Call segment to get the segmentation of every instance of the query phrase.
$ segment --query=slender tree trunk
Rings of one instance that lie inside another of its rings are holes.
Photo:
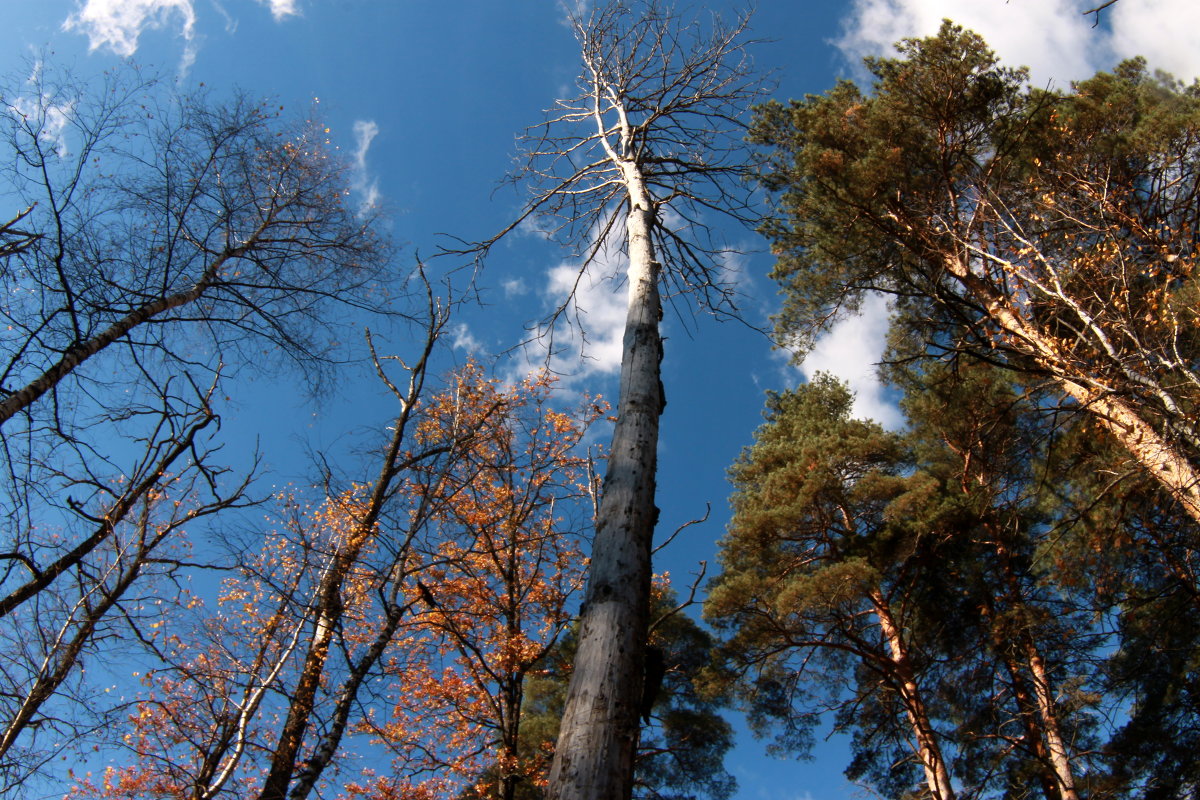
[[[51,652],[47,654],[38,672],[12,719],[7,722],[0,737],[0,760],[4,757],[16,742],[18,737],[34,722],[36,715],[78,665],[82,651],[91,642],[92,636],[100,622],[118,601],[140,573],[144,552],[140,552],[127,570],[119,575],[115,584],[111,588],[101,584],[78,601],[69,618],[63,623]],[[80,611],[82,616],[75,631],[69,632],[76,611]],[[94,602],[89,595],[95,594]]]
[[[340,615],[340,593],[344,574],[351,561],[339,555],[322,582],[313,632],[297,684],[289,704],[288,713],[277,741],[269,772],[265,780],[258,800],[285,800],[308,723],[314,708],[316,695],[324,669],[337,620]]]
[[[1050,764],[1050,755],[1037,720],[1036,704],[1027,685],[1024,674],[1019,667],[1018,661],[1005,652],[1007,643],[998,636],[993,636],[993,643],[999,652],[1009,677],[1009,684],[1017,706],[1017,713],[1024,731],[1024,739],[1033,755],[1042,765]],[[1038,778],[1045,800],[1063,800],[1056,780],[1051,770],[1043,766],[1038,772]]]
[[[1013,306],[1009,298],[971,270],[968,263],[953,255],[945,260],[946,268],[970,294],[986,307],[987,314],[1003,329],[1016,348],[1032,358],[1055,378],[1064,392],[1072,398],[1121,444],[1149,475],[1155,479],[1176,500],[1193,520],[1200,522],[1200,474],[1184,454],[1155,430],[1136,409],[1122,397],[1097,387],[1071,367],[1071,361],[1056,342]]]
[[[105,349],[137,327],[168,311],[195,302],[209,289],[221,269],[229,260],[242,254],[257,242],[252,241],[222,253],[209,264],[200,280],[189,289],[155,299],[138,307],[92,338],[74,345],[65,351],[59,360],[26,386],[10,394],[0,405],[0,426],[32,404],[56,386],[80,365]]]
[[[955,796],[946,765],[915,679],[906,646],[886,600],[878,589],[871,589],[870,598],[888,647],[893,673],[898,684],[903,704],[917,743],[918,756],[925,774],[927,787],[933,800],[954,800]]]
[[[1037,724],[1033,736],[1038,745],[1037,752],[1049,769],[1055,796],[1061,800],[1080,800],[1075,787],[1069,756],[1056,709],[1052,690],[1044,659],[1031,631],[1024,628],[1018,632],[1019,643],[1017,652],[1022,654],[1033,691],[1032,699],[1024,690],[1025,680],[1020,681],[1025,705],[1032,703],[1036,710]],[[1013,608],[1024,607],[1024,596],[1010,557],[1010,550],[1002,543],[1000,531],[992,530],[992,537],[996,541],[995,550],[1003,572],[1007,603]],[[1011,673],[1016,679],[1015,659],[1005,654],[1005,660]],[[1008,652],[1007,648],[997,632],[996,648]],[[1022,714],[1029,726],[1035,725],[1028,715]]]
[[[33,578],[15,589],[0,600],[0,617],[6,616],[19,606],[45,589],[66,572],[80,564],[88,554],[111,536],[115,528],[139,502],[158,486],[163,477],[179,458],[193,451],[197,435],[218,418],[208,411],[201,420],[191,425],[181,437],[171,445],[162,457],[137,485],[126,491],[106,512],[102,520],[91,535],[44,569],[36,570]]]
[[[312,753],[296,773],[288,796],[290,800],[306,800],[311,793],[322,773],[334,759],[348,724],[351,711],[357,698],[359,689],[369,673],[379,661],[393,637],[406,608],[393,604],[388,607],[383,626],[361,658],[355,662],[339,690],[330,721],[322,737],[315,745]]]
[[[1075,787],[1069,758],[1058,720],[1053,697],[1044,662],[1040,653],[1030,638],[1026,636],[1026,657],[1033,681],[1041,725],[1044,733],[1051,763],[1062,800],[1080,800]]]
[[[629,305],[623,345],[619,406],[600,505],[578,647],[547,792],[550,800],[624,800],[631,796],[645,642],[648,625],[652,538],[658,512],[655,503],[656,456],[660,414],[665,403],[660,378],[662,347],[659,327],[662,311],[658,285],[660,266],[655,260],[650,235],[657,218],[634,166],[625,170],[632,204],[627,223],[629,260]]]

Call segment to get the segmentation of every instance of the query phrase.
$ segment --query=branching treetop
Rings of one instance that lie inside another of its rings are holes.
[[[710,225],[714,213],[750,223],[757,218],[752,202],[752,187],[746,180],[750,163],[744,141],[744,113],[761,94],[761,83],[747,53],[748,15],[728,25],[714,14],[698,12],[686,17],[654,0],[646,2],[615,2],[569,19],[582,52],[577,96],[557,101],[544,122],[527,130],[522,139],[521,166],[512,178],[529,184],[533,193],[522,214],[503,234],[531,218],[547,235],[584,253],[588,262],[620,236],[609,236],[633,206],[655,212],[655,247],[675,290],[696,292],[710,308],[732,308],[732,287],[722,280],[718,268],[724,247],[715,241]]]

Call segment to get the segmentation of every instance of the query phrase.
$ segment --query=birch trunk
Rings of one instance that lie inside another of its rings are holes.
[[[659,328],[662,311],[658,285],[660,266],[655,260],[650,235],[657,218],[633,166],[626,171],[632,206],[627,220],[629,302],[623,344],[619,405],[600,505],[577,653],[546,795],[552,800],[623,800],[631,796],[641,691],[643,653],[648,624],[652,538],[656,520],[655,481],[659,420],[664,401],[660,379],[662,345]]]
[[[927,787],[933,800],[954,800],[955,796],[946,765],[922,699],[900,630],[882,593],[877,588],[870,591],[870,598],[888,647],[893,673],[897,682],[906,713],[917,743],[917,753],[925,774]]]

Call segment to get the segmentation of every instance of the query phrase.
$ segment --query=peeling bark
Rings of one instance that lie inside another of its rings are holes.
[[[968,292],[984,304],[987,314],[997,322],[1010,342],[1051,375],[1066,394],[1074,400],[1132,456],[1146,472],[1166,490],[1193,520],[1200,522],[1200,474],[1180,450],[1166,439],[1127,402],[1115,393],[1095,384],[1070,366],[1070,360],[1061,347],[1013,307],[1011,300],[978,275],[972,273],[968,265],[957,257],[946,258],[946,268]]]

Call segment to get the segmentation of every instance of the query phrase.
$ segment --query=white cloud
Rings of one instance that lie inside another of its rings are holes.
[[[563,26],[572,27],[575,19],[586,19],[592,8],[592,0],[562,0],[558,3],[560,14],[559,21]]]
[[[515,229],[516,234],[547,240],[551,240],[553,236],[553,227],[557,224],[552,217],[546,217],[536,214],[531,214],[521,219]]]
[[[1145,54],[1152,67],[1161,67],[1189,80],[1200,72],[1200,5],[1193,0],[1123,0],[1103,13],[1111,15],[1111,25],[1093,26],[1093,17],[1080,13],[1087,7],[1075,0],[1028,0],[1024,2],[1000,2],[996,0],[854,0],[843,22],[843,34],[835,43],[855,68],[866,55],[896,55],[892,45],[901,38],[934,35],[944,17],[981,34],[1007,66],[1030,66],[1033,85],[1066,88],[1072,80],[1084,79],[1100,69],[1110,69],[1119,59]]]
[[[561,377],[560,390],[573,391],[574,384],[593,376],[613,375],[619,372],[629,295],[621,279],[626,271],[626,257],[619,247],[622,231],[614,234],[609,246],[602,247],[586,268],[576,263],[560,263],[544,272],[544,282],[538,290],[548,310],[559,309],[552,328],[543,326],[525,343],[512,367],[514,379],[535,370],[547,368]],[[524,288],[524,281],[505,281],[505,289]]]
[[[196,17],[192,0],[86,0],[83,6],[69,16],[63,26],[65,30],[78,30],[89,36],[89,49],[94,50],[106,47],[122,57],[132,56],[137,50],[139,37],[144,30],[164,28],[176,23],[179,27],[179,33],[189,45],[194,40]]]
[[[224,27],[227,34],[232,34],[236,33],[238,26],[238,22],[225,8],[218,0],[211,0],[214,9],[220,14],[224,21]]]
[[[1151,68],[1162,69],[1189,83],[1200,76],[1200,4],[1192,0],[1139,0],[1133,3],[1124,0],[1104,12],[1111,13],[1112,45],[1114,51],[1121,59],[1141,55],[1146,57]]]
[[[296,0],[259,0],[260,4],[268,6],[275,20],[280,21],[289,16],[300,14],[297,8]]]
[[[93,51],[105,48],[122,57],[131,57],[137,51],[140,37],[145,30],[174,29],[185,42],[179,68],[181,73],[186,72],[196,59],[196,25],[197,19],[194,0],[82,0],[82,5],[69,15],[63,25],[64,30],[81,32],[89,37],[89,49]],[[290,16],[298,15],[297,0],[257,0],[260,4],[268,7],[274,19],[280,21]],[[217,0],[213,0],[213,5],[224,18],[226,32],[236,30],[236,21]]]
[[[352,184],[355,191],[360,197],[359,212],[364,212],[378,204],[381,197],[377,179],[369,176],[367,165],[367,155],[372,142],[379,132],[379,126],[374,121],[358,120],[352,125],[356,144],[354,149]]]
[[[473,335],[468,326],[464,323],[460,323],[453,328],[451,345],[453,349],[461,349],[471,354],[479,353],[482,349],[482,345],[478,339]]]
[[[8,112],[21,119],[31,132],[35,132],[39,140],[51,144],[58,156],[65,159],[69,154],[69,146],[66,136],[66,131],[77,101],[72,98],[58,99],[42,90],[42,75],[43,63],[39,60],[34,66],[32,73],[26,82],[32,88],[33,94],[29,96],[17,96],[8,105]]]
[[[889,323],[889,311],[886,298],[882,295],[875,294],[865,297],[860,315],[842,320],[817,341],[816,345],[798,368],[807,381],[818,371],[830,373],[846,383],[855,394],[853,413],[856,417],[874,419],[888,429],[897,429],[905,423],[898,407],[886,399],[885,390],[876,373],[876,366],[884,349]]]
[[[31,127],[37,131],[38,138],[51,144],[58,156],[64,158],[70,154],[65,132],[74,108],[74,101],[57,105],[48,97],[42,95],[41,100],[29,97],[19,97],[12,101],[10,107],[11,113],[29,120]]]
[[[527,294],[529,290],[525,282],[522,278],[507,279],[501,282],[501,286],[504,292],[506,298],[518,297]]]
[[[595,374],[616,374],[620,368],[623,338],[628,306],[628,293],[622,290],[607,264],[594,262],[583,270],[573,264],[561,264],[548,271],[544,293],[549,301],[556,304],[568,303],[568,320],[554,332],[551,366],[554,371],[578,377]]]

